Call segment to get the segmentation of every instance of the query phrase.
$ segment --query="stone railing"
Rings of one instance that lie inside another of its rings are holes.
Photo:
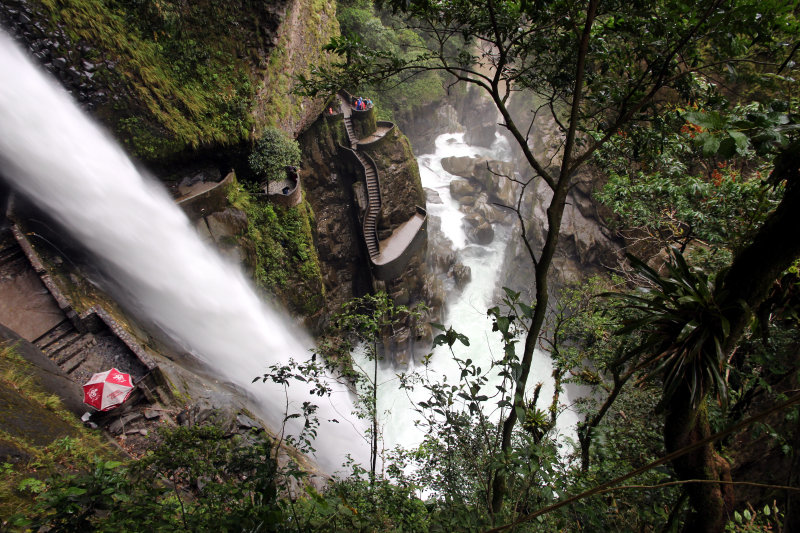
[[[376,278],[384,281],[393,279],[401,276],[411,259],[423,246],[427,238],[427,211],[423,208],[417,205],[415,215],[400,228],[394,232],[392,236],[384,242],[384,249],[378,257],[373,258],[372,265],[373,273]]]
[[[384,145],[387,143],[387,139],[394,139],[394,135],[392,135],[396,128],[394,123],[387,121],[378,121],[375,133],[369,137],[359,140],[359,146],[372,148],[376,148]]]
[[[285,180],[277,181],[268,183],[266,189],[267,197],[272,203],[286,207],[291,207],[299,204],[302,200],[302,190],[300,186],[300,181],[299,174],[287,171],[287,176]]]
[[[228,205],[227,195],[228,193],[228,186],[233,183],[235,176],[233,172],[229,172],[223,180],[197,194],[191,194],[177,199],[176,202],[179,206],[187,215],[190,219],[194,220],[212,212],[224,210]]]
[[[77,331],[82,333],[89,332],[95,333],[105,326],[130,349],[131,353],[150,371],[157,368],[156,363],[129,333],[100,305],[95,305],[86,310],[79,315],[74,308],[68,297],[63,293],[48,272],[40,258],[22,231],[15,224],[12,228],[13,235],[26,257],[29,263],[41,280],[61,310]]]
[[[343,90],[338,93],[343,104],[347,106],[347,110],[343,110],[346,118],[350,119],[355,137],[355,141],[362,138],[367,137],[373,134],[377,128],[377,124],[375,118],[373,105],[368,106],[365,110],[356,110],[353,104],[354,98],[351,94]]]

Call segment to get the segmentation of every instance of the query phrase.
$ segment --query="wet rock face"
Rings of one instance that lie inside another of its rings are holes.
[[[474,198],[478,190],[477,185],[465,179],[454,179],[450,181],[449,185],[451,196],[455,199],[461,201],[466,197],[472,198],[474,204]]]
[[[494,239],[494,230],[491,224],[487,221],[483,221],[471,231],[467,232],[470,239],[481,245],[489,245]]]
[[[454,156],[450,157],[442,158],[441,162],[443,169],[448,172],[457,176],[467,177],[471,177],[472,175],[478,158],[470,156]]]
[[[617,265],[621,258],[621,245],[602,221],[598,207],[592,200],[590,191],[599,177],[590,169],[585,169],[575,180],[575,185],[568,195],[561,224],[559,240],[553,260],[550,287],[554,292],[566,284],[578,282],[613,265]],[[505,286],[532,295],[534,288],[531,281],[533,269],[529,256],[517,228],[506,253],[503,277]],[[552,190],[539,178],[526,194],[524,210],[530,223],[528,227],[528,237],[535,250],[540,249],[546,236],[547,227],[546,210],[552,196]]]
[[[453,276],[455,281],[456,287],[462,290],[471,280],[471,268],[459,263],[453,266]]]
[[[442,159],[442,166],[447,172],[461,177],[450,181],[450,192],[453,198],[459,201],[461,210],[467,215],[464,220],[466,234],[471,241],[484,245],[491,243],[494,238],[494,223],[509,223],[512,212],[508,207],[516,206],[516,198],[520,188],[512,179],[516,177],[515,164],[494,160],[483,157],[461,156]]]
[[[77,43],[72,41],[64,27],[51,27],[40,6],[32,2],[24,0],[10,0],[0,3],[0,25],[7,30],[19,42],[22,47],[27,49],[39,64],[57,78],[72,96],[90,111],[111,102],[114,94],[121,94],[122,87],[104,87],[98,80],[107,77],[107,72],[115,70],[116,64],[113,60],[105,59],[87,43]]]
[[[442,104],[437,102],[415,113],[409,113],[395,112],[395,116],[398,126],[408,137],[416,155],[431,153],[435,151],[435,138],[444,133],[460,133],[464,131],[464,127],[459,123],[457,110],[450,104]]]
[[[496,138],[495,133],[498,129],[499,113],[495,105],[483,90],[471,86],[468,90],[465,98],[459,102],[458,106],[462,123],[465,129],[464,142],[475,146],[490,147]]]

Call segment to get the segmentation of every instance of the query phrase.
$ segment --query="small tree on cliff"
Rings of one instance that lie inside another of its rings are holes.
[[[524,397],[533,358],[548,308],[548,276],[558,241],[565,204],[574,176],[607,142],[633,122],[648,124],[670,102],[699,100],[714,92],[710,82],[726,68],[758,62],[762,71],[785,69],[798,46],[791,47],[793,20],[792,8],[779,2],[736,0],[629,2],[591,0],[576,3],[567,1],[537,2],[502,0],[475,2],[460,0],[387,0],[389,6],[408,15],[407,25],[425,35],[429,46],[412,58],[400,58],[385,51],[367,49],[360,41],[339,37],[327,47],[347,59],[333,69],[317,70],[301,82],[307,93],[332,92],[342,86],[356,86],[364,80],[381,81],[403,72],[444,71],[457,80],[481,88],[496,105],[505,127],[519,146],[536,179],[542,179],[553,194],[547,206],[547,233],[540,248],[528,240],[528,222],[519,209],[530,181],[522,183],[522,193],[516,206],[522,235],[535,271],[535,299],[530,327],[526,335],[514,402],[521,409],[511,409],[502,427],[502,450],[510,452],[512,433],[525,406]],[[561,131],[563,141],[553,158],[536,157],[528,143],[537,113],[548,113]],[[529,122],[519,123],[509,110],[509,98],[517,91],[530,90],[543,101]],[[496,469],[492,489],[492,510],[499,511],[506,495],[509,470],[501,465]]]
[[[301,153],[298,143],[283,132],[276,128],[267,128],[256,142],[254,148],[248,158],[249,168],[255,176],[266,181],[280,181],[286,177],[285,170],[287,166],[295,166],[299,164],[301,157]]]

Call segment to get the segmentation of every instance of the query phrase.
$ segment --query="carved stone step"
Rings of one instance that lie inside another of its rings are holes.
[[[62,341],[69,335],[78,336],[72,323],[66,319],[57,324],[52,328],[35,340],[33,342],[38,348],[46,353],[59,349],[57,346],[52,349],[50,349],[53,345]]]
[[[96,339],[90,332],[77,338],[70,344],[64,346],[56,352],[54,352],[52,358],[57,364],[62,365],[66,364],[77,355],[81,354],[86,349],[96,344]]]
[[[65,373],[70,374],[74,373],[87,359],[87,355],[84,351],[80,351],[76,353],[77,357],[74,357],[60,366]]]

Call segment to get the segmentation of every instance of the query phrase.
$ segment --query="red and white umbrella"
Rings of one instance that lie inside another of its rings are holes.
[[[107,371],[94,374],[90,380],[83,385],[84,395],[84,402],[92,407],[101,411],[106,411],[112,409],[121,404],[128,398],[135,387],[129,374],[120,372],[117,369],[113,368]]]

